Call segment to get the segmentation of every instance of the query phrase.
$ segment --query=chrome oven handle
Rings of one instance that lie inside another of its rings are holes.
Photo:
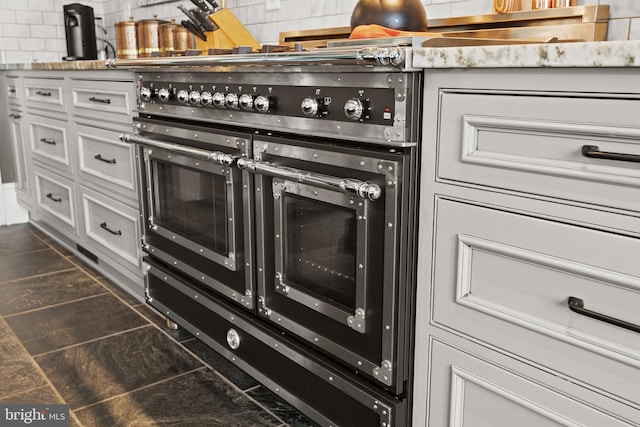
[[[137,144],[154,148],[162,149],[185,155],[228,166],[233,164],[236,160],[236,156],[227,153],[204,150],[165,142],[157,140],[139,137],[131,134],[120,134],[119,137],[121,141],[133,144]]]
[[[241,169],[256,173],[293,180],[299,182],[319,185],[347,193],[352,193],[360,197],[374,201],[380,198],[382,194],[382,189],[377,184],[353,179],[336,177],[320,174],[283,166],[274,165],[270,163],[257,161],[244,158],[240,158],[237,163],[238,167]]]

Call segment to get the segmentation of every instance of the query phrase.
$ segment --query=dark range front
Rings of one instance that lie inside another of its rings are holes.
[[[335,68],[328,74],[322,66],[291,72],[268,68],[182,73],[166,71],[141,74],[138,83],[140,117],[135,120],[134,132],[121,138],[138,145],[143,207],[147,302],[156,309],[191,332],[322,426],[410,426],[415,276],[413,258],[416,214],[418,101],[421,88],[420,75],[388,67],[363,71],[357,66]]]

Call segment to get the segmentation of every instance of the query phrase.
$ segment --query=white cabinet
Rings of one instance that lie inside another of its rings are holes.
[[[468,69],[464,70],[429,70],[425,75],[424,134],[422,144],[416,342],[414,425],[444,426],[536,426],[556,425],[605,426],[640,425],[640,265],[636,260],[640,249],[640,139],[640,90],[632,94],[619,88],[640,88],[640,77],[631,70],[503,69],[495,70]]]
[[[26,115],[22,125],[26,145],[25,158],[33,170],[27,173],[25,183],[31,178],[35,186],[31,217],[33,222],[83,255],[100,270],[141,299],[143,298],[143,284],[140,260],[140,237],[135,156],[133,147],[120,141],[118,135],[131,129],[135,100],[133,74],[128,71],[24,71],[22,76]],[[18,93],[22,90],[16,85]]]

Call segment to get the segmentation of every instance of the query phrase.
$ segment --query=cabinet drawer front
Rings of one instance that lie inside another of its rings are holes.
[[[95,244],[114,258],[122,260],[135,267],[140,266],[139,247],[140,235],[138,227],[138,214],[135,210],[120,203],[87,189],[82,188],[82,201],[84,216],[86,236]]]
[[[38,108],[42,108],[55,111],[66,111],[66,105],[64,101],[64,93],[63,89],[64,83],[62,79],[37,79],[25,78],[24,83],[27,105]]]
[[[640,263],[636,262],[640,249],[640,240],[566,224],[440,199],[437,203],[434,261],[433,318],[435,322],[513,352],[589,381],[631,400],[637,399],[637,386],[640,382],[640,333],[572,312],[568,306],[569,296],[583,299],[588,309],[635,324],[640,326]],[[586,363],[587,358],[604,359],[601,365],[593,367]],[[609,375],[597,375],[600,369],[612,371]],[[566,358],[575,358],[581,362],[562,361]],[[571,366],[559,366],[566,362]]]
[[[431,383],[429,425],[436,426],[469,427],[511,427],[515,425],[524,427],[571,426],[583,426],[620,427],[633,425],[614,418],[595,408],[543,384],[531,380],[512,371],[480,359],[441,342],[433,341],[430,382]]]
[[[74,210],[75,202],[75,198],[73,182],[40,169],[35,170],[36,192],[36,199],[37,209],[41,210],[51,215],[74,229],[76,225],[76,220]]]
[[[52,160],[55,165],[62,168],[70,171],[71,167],[69,147],[67,136],[66,123],[58,120],[35,116],[30,116],[31,120],[29,121],[31,144],[31,149],[34,156],[50,165]]]
[[[109,184],[114,184],[134,196],[136,190],[135,181],[135,161],[133,145],[124,143],[119,140],[117,132],[85,126],[77,125],[77,138],[81,171],[99,179],[106,187],[114,188]]]
[[[101,117],[112,120],[129,122],[132,115],[134,99],[134,82],[90,81],[74,80],[72,83],[72,98],[74,114],[87,116],[93,118]]]
[[[627,154],[640,161],[640,130],[637,126],[637,118],[640,114],[640,100],[596,99],[531,96],[516,96],[458,93],[444,93],[441,99],[438,175],[440,179],[452,180],[564,199],[635,210],[640,210],[640,199],[634,195],[640,190],[640,162],[593,158],[583,155],[583,147],[591,146],[598,147],[594,151]]]

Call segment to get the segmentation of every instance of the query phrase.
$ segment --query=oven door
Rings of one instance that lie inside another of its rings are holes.
[[[405,272],[400,272],[406,265],[402,260],[406,238],[400,237],[408,219],[401,182],[408,156],[398,151],[358,151],[338,146],[315,146],[302,142],[266,139],[254,141],[254,160],[240,160],[239,166],[256,174],[258,293],[258,312],[272,322],[302,338],[320,350],[389,386],[398,394],[403,392],[405,376],[402,359],[406,349],[404,341],[407,293],[411,291]]]
[[[244,248],[249,248],[250,228],[252,214],[249,203],[251,184],[249,175],[240,171],[235,164],[237,159],[248,154],[249,138],[242,135],[223,134],[208,128],[167,125],[138,118],[139,135],[126,135],[126,139],[140,146],[143,185],[144,249],[151,256],[197,281],[200,285],[215,291],[249,308],[254,309],[254,288],[250,266],[250,252]]]

